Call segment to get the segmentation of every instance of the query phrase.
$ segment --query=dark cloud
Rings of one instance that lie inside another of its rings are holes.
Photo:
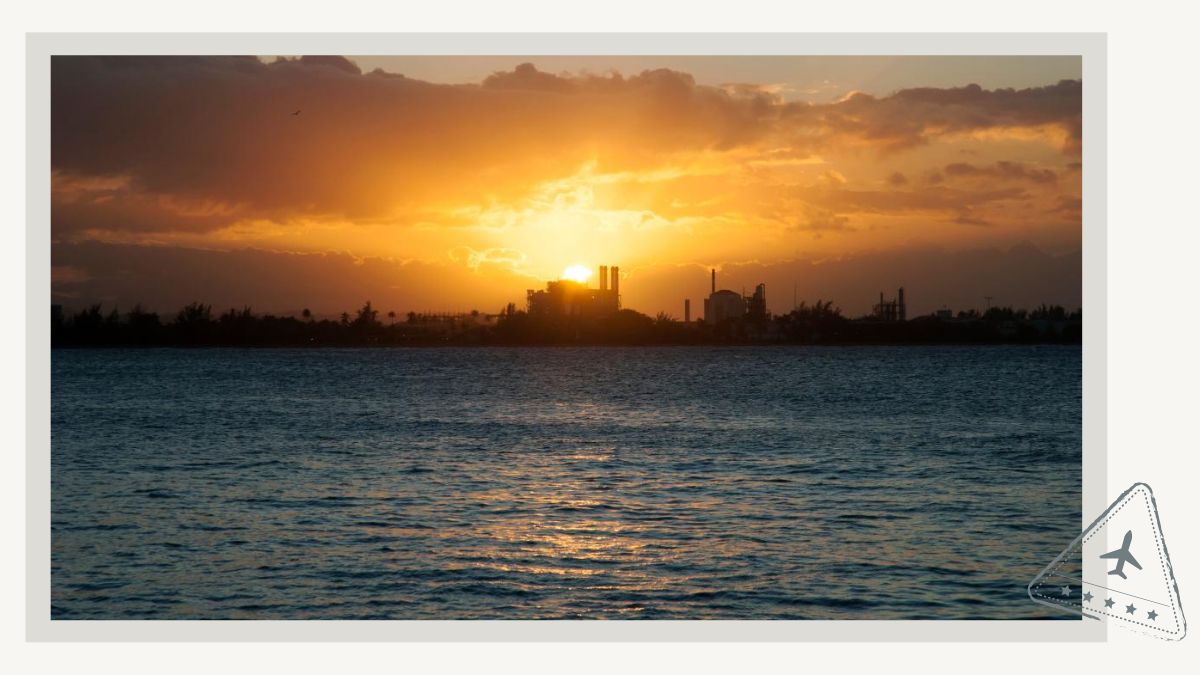
[[[1065,80],[1055,85],[1017,90],[1013,89],[986,90],[974,84],[957,88],[918,88],[901,90],[885,98],[856,92],[838,103],[827,105],[791,104],[789,114],[804,119],[818,118],[822,125],[835,132],[874,141],[894,150],[925,144],[931,137],[1008,128],[1051,126],[1060,128],[1067,136],[1064,152],[1079,153],[1081,140],[1082,82]]]
[[[542,91],[567,92],[575,91],[577,87],[571,79],[540,71],[531,63],[521,63],[511,72],[502,71],[494,73],[485,79],[481,86],[486,89],[508,89]]]
[[[992,223],[983,218],[973,214],[968,210],[964,210],[955,217],[953,222],[957,224],[964,225],[987,227],[992,225]]]
[[[1056,200],[1055,212],[1067,215],[1077,220],[1081,220],[1082,214],[1082,198],[1073,196],[1061,196]]]
[[[976,190],[966,190],[935,186],[921,189],[907,190],[855,190],[836,188],[822,188],[804,189],[798,193],[804,201],[838,212],[898,213],[916,211],[956,211],[1003,201],[1024,199],[1029,195],[1025,190],[1016,187]]]
[[[818,237],[827,232],[837,232],[850,230],[849,218],[825,209],[817,208],[807,204],[799,209],[803,214],[803,218],[789,229],[796,231],[815,233]],[[776,216],[786,221],[788,218],[788,214],[780,213]]]
[[[86,232],[100,231],[111,232],[203,232],[221,228],[238,216],[240,210],[236,205],[168,194],[158,194],[128,190],[124,185],[115,187],[88,185],[88,182],[56,174],[52,180],[52,196],[53,231],[56,238],[71,238]]]
[[[782,104],[784,99],[779,93],[778,88],[772,85],[768,85],[752,83],[727,83],[721,85],[721,89],[736,97],[755,99],[774,104]]]
[[[1038,184],[1051,184],[1057,180],[1057,174],[1052,170],[1034,168],[1019,162],[1001,161],[987,166],[979,166],[967,163],[953,163],[944,167],[945,176],[956,178],[964,177],[1022,181],[1026,181]]]
[[[652,70],[630,78],[589,76],[568,80],[524,66],[489,78],[483,86],[437,85],[410,79],[360,74],[353,64],[339,57],[309,57],[264,63],[247,57],[55,57],[52,62],[52,164],[61,175],[129,176],[132,191],[220,201],[269,217],[305,215],[385,216],[412,203],[510,198],[529,186],[531,179],[564,176],[591,159],[618,169],[657,162],[670,152],[733,147],[762,135],[769,109],[752,100],[739,100],[716,88],[697,87],[688,74]]]
[[[353,63],[339,56],[312,56],[266,63],[251,57],[105,57],[61,56],[52,58],[52,166],[63,181],[97,177],[125,177],[128,182],[114,195],[55,195],[53,221],[55,232],[99,227],[137,229],[205,228],[233,218],[287,219],[330,216],[403,222],[413,211],[442,205],[483,204],[521,198],[535,180],[567,176],[589,161],[600,171],[634,170],[661,165],[671,154],[726,150],[769,141],[801,155],[849,138],[892,150],[919,145],[939,135],[1022,126],[1059,126],[1077,139],[1081,86],[1079,81],[1026,90],[914,89],[879,98],[861,94],[827,105],[783,103],[763,89],[702,87],[687,73],[656,69],[633,75],[554,75],[525,64],[493,75],[479,85],[440,85],[377,72],[362,74]]]
[[[361,75],[361,69],[354,63],[345,57],[338,55],[329,55],[325,56],[317,55],[307,55],[299,58],[300,65],[311,66],[331,67],[349,74],[357,75]]]

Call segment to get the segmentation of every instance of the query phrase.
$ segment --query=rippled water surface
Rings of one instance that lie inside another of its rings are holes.
[[[1059,613],[1028,601],[1024,586],[1080,531],[1081,365],[1079,347],[1044,347],[169,350],[56,350],[52,357],[52,617],[57,618],[670,618],[1060,618]]]

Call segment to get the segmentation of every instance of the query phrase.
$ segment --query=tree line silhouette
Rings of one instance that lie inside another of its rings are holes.
[[[995,306],[982,313],[974,310],[917,317],[903,322],[886,322],[867,317],[848,319],[832,302],[800,303],[793,311],[773,316],[732,319],[713,325],[700,320],[687,324],[664,312],[653,317],[628,309],[598,318],[531,315],[510,305],[496,315],[422,315],[410,312],[400,319],[394,311],[386,313],[387,322],[380,321],[380,313],[369,301],[353,313],[343,312],[338,319],[317,319],[307,308],[297,317],[255,313],[248,306],[215,314],[212,305],[192,302],[167,319],[138,305],[126,312],[95,305],[67,316],[60,305],[52,306],[52,345],[58,347],[133,346],[317,346],[484,344],[509,345],[604,344],[772,344],[1077,343],[1081,341],[1081,311],[1068,312],[1063,306],[1042,305],[1032,310]]]

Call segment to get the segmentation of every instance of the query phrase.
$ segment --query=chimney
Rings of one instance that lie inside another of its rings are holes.
[[[904,288],[900,287],[898,290],[898,318],[901,322],[906,320],[906,309]]]
[[[685,299],[684,308],[684,318],[685,324],[690,322],[690,299]]]
[[[711,271],[711,293],[715,295],[716,289],[716,271],[714,267]]]
[[[600,290],[603,291],[607,290],[608,286],[608,281],[607,277],[608,273],[608,267],[605,265],[601,265],[599,268],[599,276]]]
[[[617,299],[618,305],[619,308],[619,267],[614,265],[611,269],[611,289]]]

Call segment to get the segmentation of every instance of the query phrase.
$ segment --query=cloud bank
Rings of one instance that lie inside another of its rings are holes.
[[[516,278],[545,277],[571,262],[704,265],[883,252],[920,242],[955,249],[1005,247],[1027,239],[1053,251],[1078,248],[1082,82],[1069,80],[1026,89],[910,88],[884,94],[857,93],[822,103],[785,101],[769,83],[698,84],[688,73],[662,69],[626,74],[548,73],[524,63],[468,85],[437,84],[381,71],[364,72],[346,57],[322,56],[266,61],[252,57],[68,57],[52,61],[52,234],[55,241],[273,251],[402,260],[441,268],[467,293],[481,267],[502,267]],[[88,270],[88,260],[75,260],[71,267]]]

